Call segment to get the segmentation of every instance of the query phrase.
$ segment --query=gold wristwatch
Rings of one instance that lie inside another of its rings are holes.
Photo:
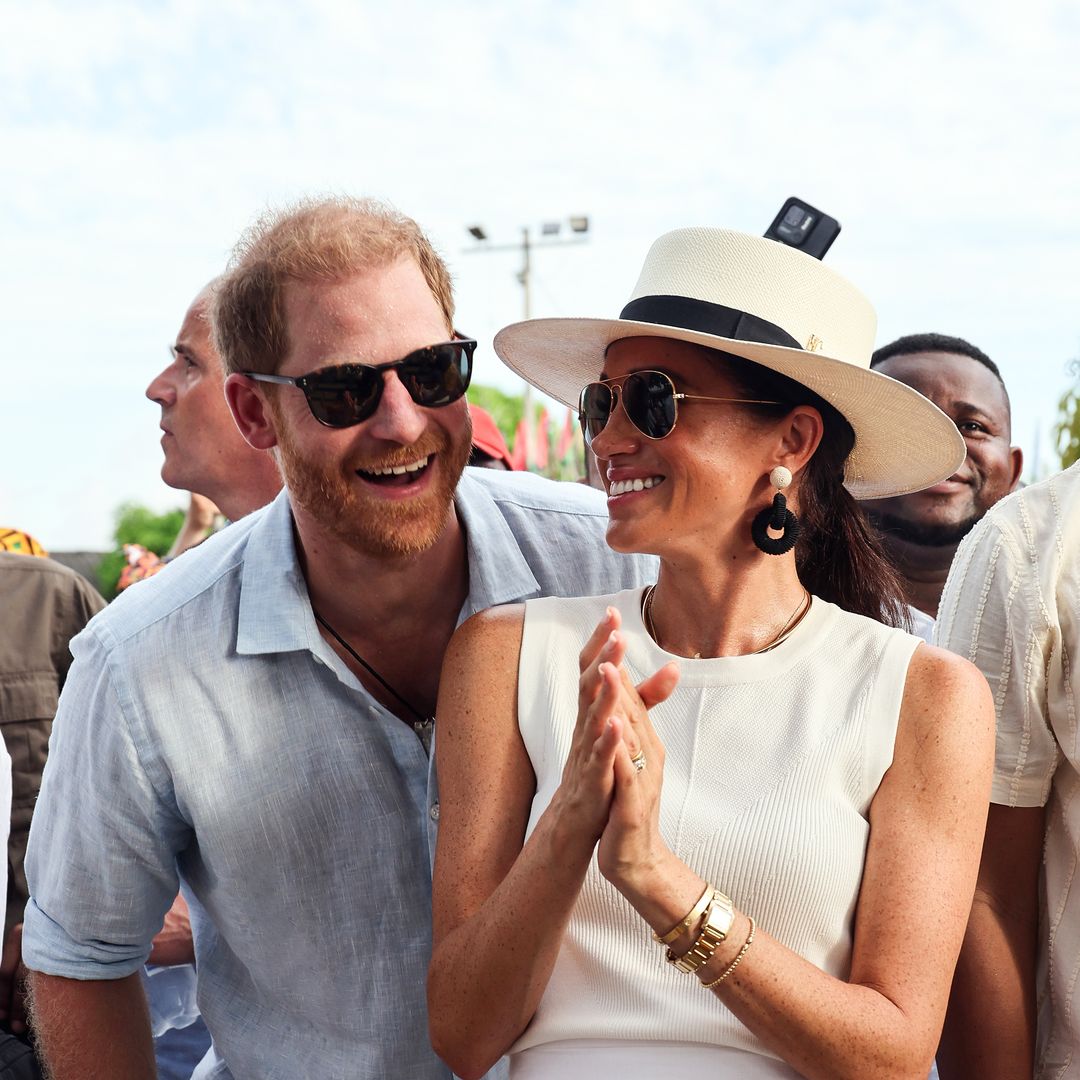
[[[733,925],[735,914],[732,900],[718,890],[714,890],[710,904],[705,913],[705,919],[701,930],[690,949],[683,956],[676,957],[669,947],[665,958],[681,971],[690,974],[694,973],[710,960],[719,944],[725,940]]]

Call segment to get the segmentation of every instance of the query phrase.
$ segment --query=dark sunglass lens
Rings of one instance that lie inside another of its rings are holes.
[[[623,403],[628,419],[646,436],[653,439],[661,439],[669,435],[674,426],[676,405],[673,386],[669,378],[661,372],[644,371],[631,374],[623,383]]]
[[[399,375],[416,403],[425,407],[440,407],[448,405],[459,399],[467,390],[471,377],[471,343],[453,342],[422,349],[399,368]]]
[[[579,401],[579,418],[586,444],[591,446],[593,440],[605,427],[610,416],[612,403],[611,389],[603,383],[590,383],[582,390]]]
[[[368,418],[377,408],[383,383],[381,373],[360,365],[347,365],[320,371],[308,377],[304,390],[313,415],[321,424],[341,428],[355,425]]]

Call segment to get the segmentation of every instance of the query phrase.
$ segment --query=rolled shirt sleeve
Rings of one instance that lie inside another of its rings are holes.
[[[150,746],[115,660],[94,626],[72,641],[74,660],[60,699],[39,799],[31,828],[25,867],[31,895],[26,911],[22,949],[26,966],[45,973],[83,980],[123,978],[142,966],[179,887],[175,856],[188,844],[191,833],[173,801],[169,778],[154,761]]]
[[[1047,672],[1060,635],[1050,615],[1039,576],[1036,552],[1030,551],[1021,531],[1011,528],[1012,522],[985,518],[959,546],[941,601],[935,643],[972,661],[986,677],[994,697],[997,726],[995,768],[991,802],[1012,807],[1045,806],[1061,752],[1049,723]]]

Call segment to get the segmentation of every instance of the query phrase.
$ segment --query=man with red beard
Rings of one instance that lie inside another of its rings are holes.
[[[215,341],[229,374],[224,389],[237,426],[251,447],[274,452],[286,485],[278,499],[193,550],[176,568],[126,592],[73,646],[75,660],[55,724],[52,750],[31,837],[25,959],[33,970],[39,1036],[56,1080],[153,1076],[150,1035],[136,974],[181,880],[191,900],[201,1008],[215,1045],[195,1074],[199,1079],[449,1078],[428,1044],[424,988],[430,941],[429,835],[440,809],[428,757],[443,652],[457,624],[479,609],[543,594],[585,594],[642,584],[656,572],[651,560],[620,557],[606,548],[604,500],[579,485],[557,485],[529,475],[463,469],[471,448],[466,400],[475,344],[455,331],[451,287],[445,267],[414,222],[379,204],[345,198],[310,202],[264,219],[242,240],[212,302]]]
[[[1022,451],[1011,444],[1011,414],[1009,398],[997,366],[983,351],[961,338],[934,333],[907,335],[873,352],[871,368],[909,386],[932,401],[953,420],[967,444],[967,457],[961,469],[946,481],[926,489],[888,499],[868,500],[863,504],[880,533],[905,586],[916,632],[929,642],[941,595],[955,552],[964,537],[993,505],[1016,488],[1022,468]]]

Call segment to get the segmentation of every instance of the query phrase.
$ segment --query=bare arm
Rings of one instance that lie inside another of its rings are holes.
[[[22,935],[23,925],[21,922],[12,926],[5,939],[0,964],[0,1025],[5,1025],[12,1033],[21,1034],[26,1031],[26,1021],[25,982],[27,973],[22,961]]]
[[[993,706],[985,681],[969,663],[942,651],[920,646],[909,669],[892,764],[872,803],[870,840],[858,903],[850,977],[846,982],[826,974],[771,937],[763,926],[737,969],[713,991],[753,1033],[804,1076],[824,1080],[926,1078],[938,1042],[953,971],[970,909],[986,815],[993,753]],[[599,844],[600,867],[657,932],[663,933],[683,919],[705,884],[663,845],[656,822],[662,753],[646,717],[638,717],[649,768],[636,775],[623,748],[616,753],[616,788],[608,826]],[[750,931],[747,916],[738,912],[730,934],[698,975],[703,983],[716,979],[736,957]],[[690,942],[687,935],[673,950],[683,952]]]
[[[432,1046],[462,1078],[480,1077],[502,1056],[532,1018],[550,976],[566,925],[606,817],[611,798],[613,751],[620,738],[619,727],[608,723],[615,696],[602,694],[598,672],[601,661],[621,662],[624,643],[610,645],[607,637],[617,625],[617,614],[602,622],[582,652],[582,694],[577,731],[560,787],[523,847],[536,781],[516,723],[517,672],[523,620],[521,607],[488,611],[464,624],[452,640],[444,661],[438,709],[437,761],[440,781],[441,815],[434,875],[434,950],[427,985]]]
[[[162,930],[154,937],[151,952],[148,959],[148,963],[168,966],[195,963],[195,957],[189,910],[182,894],[177,894],[173,904],[165,916]]]
[[[28,976],[32,993],[32,1017],[40,1051],[44,1057],[51,1080],[156,1080],[156,1070],[147,1003],[138,973],[117,980],[81,981],[31,971]]]
[[[1025,1080],[1033,1075],[1035,1036],[1035,974],[1038,931],[1038,885],[1046,814],[1042,807],[1010,807],[991,805],[975,897],[950,998],[947,1019],[938,1058],[940,1075],[946,1080],[977,1076],[984,1080]]]
[[[167,554],[166,558],[173,558],[202,542],[213,527],[215,517],[219,511],[215,504],[205,496],[193,492],[189,494],[189,506],[180,530]]]

